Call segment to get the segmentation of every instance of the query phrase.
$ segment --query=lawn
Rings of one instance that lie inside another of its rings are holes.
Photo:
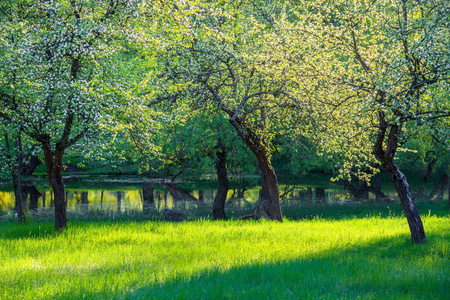
[[[422,216],[428,238],[426,245],[415,245],[411,243],[408,226],[405,217],[375,215],[339,218],[313,217],[300,220],[287,219],[284,223],[264,221],[223,221],[195,220],[182,223],[173,223],[140,219],[124,219],[74,220],[69,222],[69,229],[62,233],[55,233],[51,221],[34,221],[23,225],[6,221],[0,223],[0,299],[261,299],[448,299],[450,292],[450,216],[434,214]]]

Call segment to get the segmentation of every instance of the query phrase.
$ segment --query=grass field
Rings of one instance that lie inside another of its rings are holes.
[[[415,245],[411,243],[408,226],[404,217],[386,214],[375,214],[366,216],[310,217],[298,220],[288,219],[283,223],[263,221],[223,221],[197,220],[181,223],[171,223],[134,218],[86,220],[81,219],[70,221],[68,230],[62,233],[54,233],[52,221],[34,221],[23,225],[6,221],[0,223],[0,299],[254,299],[450,299],[450,216],[442,212],[436,215],[431,212],[423,217],[427,238],[427,245]]]

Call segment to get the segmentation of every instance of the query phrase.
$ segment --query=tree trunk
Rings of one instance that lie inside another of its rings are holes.
[[[143,209],[144,213],[148,213],[150,207],[154,206],[155,208],[154,193],[153,195],[154,189],[153,183],[149,182],[144,182],[142,183],[143,203]]]
[[[384,194],[381,189],[382,185],[382,178],[381,174],[377,174],[372,180],[371,187],[370,193],[371,192],[375,195],[376,199],[376,201],[383,201],[388,202],[390,201],[389,197]]]
[[[312,202],[312,187],[307,187],[307,201]]]
[[[164,208],[168,208],[168,192],[166,191],[164,191]]]
[[[422,221],[417,207],[411,192],[411,190],[406,177],[400,170],[392,159],[386,166],[387,171],[392,181],[397,192],[399,198],[403,207],[404,212],[408,222],[410,230],[413,243],[426,243],[426,238],[425,233]]]
[[[22,182],[20,176],[17,172],[13,171],[12,174],[14,190],[15,198],[15,211],[17,215],[19,222],[25,223],[26,221],[23,204],[23,187]]]
[[[279,193],[278,182],[276,174],[273,168],[270,164],[270,161],[261,160],[260,164],[261,170],[262,178],[261,201],[259,205],[260,209],[256,208],[258,215],[263,216],[265,213],[269,219],[274,220],[283,221],[280,202]]]
[[[243,141],[256,157],[259,165],[262,182],[262,190],[260,202],[255,208],[253,214],[256,218],[264,216],[272,220],[284,221],[283,220],[281,209],[278,182],[275,171],[271,165],[270,156],[270,149],[266,139],[255,134],[251,127],[247,125],[241,120],[238,118],[231,118],[230,122],[237,132]]]
[[[375,154],[386,169],[393,183],[403,207],[404,212],[408,222],[411,234],[412,242],[416,244],[427,242],[422,221],[406,177],[400,170],[394,161],[395,154],[399,143],[398,138],[401,131],[401,125],[390,125],[386,122],[384,113],[379,111],[379,130],[374,149]],[[387,130],[389,127],[389,133],[385,142]],[[383,144],[386,144],[386,149],[383,148]]]
[[[51,149],[50,142],[43,142],[42,145],[44,153],[45,159],[45,163],[48,177],[52,188],[55,213],[55,230],[59,231],[67,228],[67,204],[65,196],[65,189],[63,180],[62,176],[63,164],[63,160],[64,150],[57,149],[53,152]]]
[[[323,188],[315,188],[315,200],[319,202],[321,202],[325,201],[325,189]]]
[[[15,211],[17,214],[18,221],[22,223],[26,222],[24,211],[23,191],[22,180],[21,176],[23,172],[23,155],[24,157],[21,135],[20,131],[19,133],[14,141],[14,146],[16,154],[14,160],[17,165],[14,165],[11,170],[11,177],[12,177],[15,196]],[[6,131],[4,135],[5,140],[6,152],[6,156],[10,162],[14,164],[13,159],[12,153],[15,151],[10,148],[10,140],[9,136]]]
[[[245,186],[244,188],[240,189],[238,189],[238,198],[244,198],[244,194],[246,190]]]
[[[29,207],[31,212],[37,212],[38,206],[38,198],[42,195],[36,188],[33,183],[29,183],[25,185],[25,188],[30,196],[30,207]]]
[[[425,159],[425,161],[428,161],[427,170],[427,171],[423,179],[423,181],[427,181],[427,180],[431,174],[435,165],[437,161],[436,153],[433,151],[427,151]]]
[[[205,201],[204,196],[204,190],[199,190],[198,193],[198,199],[200,202],[204,202]]]
[[[42,162],[36,155],[32,155],[28,164],[25,166],[24,167],[23,175],[28,176],[32,175],[34,171]]]
[[[121,210],[122,198],[122,191],[118,191],[116,192],[117,200],[117,211],[120,215]]]
[[[218,184],[218,188],[216,196],[214,200],[213,207],[213,218],[217,220],[222,219],[227,219],[225,212],[225,204],[228,191],[229,187],[229,184],[227,176],[226,159],[227,154],[224,146],[219,142],[216,163],[215,161],[217,176]]]
[[[82,206],[84,211],[87,211],[88,209],[88,203],[89,205],[88,197],[88,193],[89,192],[85,191],[81,193],[81,200]]]

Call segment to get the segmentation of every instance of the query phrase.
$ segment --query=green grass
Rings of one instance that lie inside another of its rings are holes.
[[[146,220],[142,218],[126,219],[73,220],[69,222],[69,229],[62,233],[54,233],[52,221],[35,221],[24,225],[0,221],[0,299],[247,299],[448,299],[450,292],[450,216],[429,214],[423,217],[428,241],[424,246],[411,244],[407,222],[402,216],[379,215],[340,218],[312,217],[300,220],[287,220],[283,223],[263,221],[221,221],[197,220],[181,223],[171,223]]]

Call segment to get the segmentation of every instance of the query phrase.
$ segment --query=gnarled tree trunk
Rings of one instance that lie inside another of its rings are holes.
[[[218,189],[214,200],[213,207],[213,215],[214,219],[227,219],[225,212],[225,204],[228,191],[229,187],[229,184],[227,176],[226,159],[226,155],[227,155],[225,147],[224,147],[219,140],[217,147],[218,147],[216,162],[215,161],[217,175],[218,185]]]
[[[402,205],[405,215],[407,219],[411,234],[412,242],[417,244],[426,242],[426,238],[424,229],[419,212],[414,199],[412,195],[411,190],[406,177],[400,170],[394,161],[395,154],[398,147],[398,138],[401,131],[401,125],[391,125],[386,122],[384,114],[381,111],[378,116],[380,126],[376,142],[375,143],[375,153],[378,158],[386,169],[392,181]],[[389,133],[385,143],[386,133],[389,127]],[[386,144],[386,149],[382,148],[384,143]]]
[[[253,131],[251,127],[246,124],[240,118],[230,118],[230,122],[237,132],[243,141],[256,157],[259,165],[262,182],[262,190],[259,204],[255,208],[253,214],[255,218],[259,218],[262,216],[266,217],[271,220],[277,220],[281,222],[283,221],[280,202],[280,197],[277,176],[271,164],[269,146],[264,137],[260,137]]]

